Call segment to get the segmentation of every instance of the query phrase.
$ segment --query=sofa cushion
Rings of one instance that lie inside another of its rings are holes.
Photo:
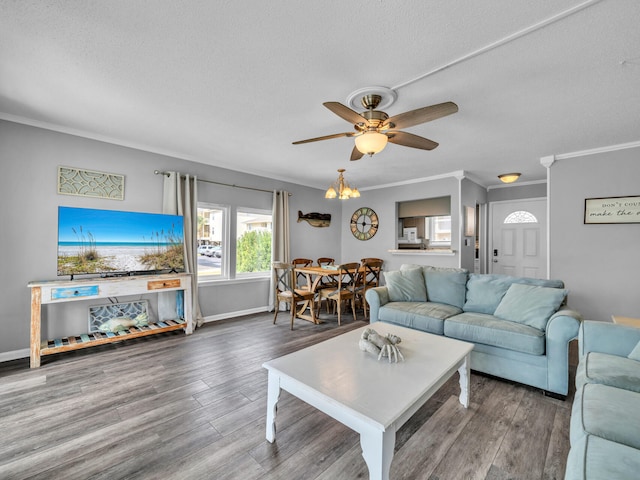
[[[383,272],[385,283],[387,287],[390,301],[395,302],[410,301],[408,302],[427,301],[427,296],[422,269],[418,267],[403,270]]]
[[[604,479],[636,479],[640,470],[640,450],[600,438],[595,436],[587,435],[571,447],[567,460],[565,480]]]
[[[509,288],[494,312],[494,316],[507,320],[524,324],[545,331],[548,320],[558,309],[566,297],[567,291],[563,289],[513,283]]]
[[[471,342],[499,347],[534,355],[543,355],[545,351],[545,337],[544,332],[530,326],[497,318],[491,315],[471,312],[465,312],[446,319],[444,327],[444,334],[449,337]]]
[[[430,302],[442,303],[454,306],[461,309],[464,306],[466,294],[466,285],[468,277],[468,270],[459,268],[444,268],[428,266],[423,266],[423,273],[425,280],[427,295]]]
[[[609,354],[597,352],[589,352],[579,362],[576,372],[576,386],[578,389],[587,383],[607,385],[636,392],[640,392],[640,365],[637,361],[627,358]]]
[[[564,288],[564,283],[559,280],[553,280],[537,279],[525,277],[519,277],[497,274],[477,274],[471,273],[467,282],[466,301],[463,308],[464,312],[472,312],[483,313],[493,315],[496,309],[509,288],[514,283],[533,285],[555,288]]]
[[[640,361],[640,342],[638,342],[632,351],[629,353],[628,358],[638,361]]]
[[[634,407],[640,404],[640,393],[630,391],[605,385],[595,384],[585,384],[582,388],[577,390],[572,409],[570,433],[572,444],[576,443],[579,439],[587,434],[595,435],[599,437],[636,448],[640,448],[640,410]]]
[[[431,333],[442,335],[444,331],[444,319],[457,314],[461,313],[461,309],[448,305],[429,302],[392,302],[386,304],[379,309],[378,318],[380,320],[412,328]]]

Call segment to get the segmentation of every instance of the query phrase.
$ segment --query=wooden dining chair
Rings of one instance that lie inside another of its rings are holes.
[[[310,290],[311,286],[307,284],[307,278],[305,274],[297,272],[295,272],[295,276],[296,282],[295,284],[298,289]],[[294,258],[291,262],[294,268],[299,267],[307,267],[313,265],[313,260],[305,258]]]
[[[350,301],[354,321],[356,320],[355,303],[355,291],[358,285],[360,273],[359,269],[361,265],[357,262],[338,265],[336,269],[336,279],[337,283],[335,288],[326,288],[318,291],[320,303],[324,299],[335,304],[333,308],[337,308],[338,318],[338,325],[341,325],[341,317],[342,305],[344,301]]]
[[[360,284],[356,289],[356,297],[360,300],[363,310],[365,318],[366,320],[368,317],[368,306],[365,295],[367,290],[380,286],[380,277],[383,263],[382,259],[366,258],[362,260],[362,265],[360,279]]]
[[[378,261],[384,263],[384,262],[382,259],[373,257],[369,257],[365,258],[362,258],[361,260],[361,264],[364,264],[365,262],[372,261]]]
[[[329,265],[333,265],[335,264],[335,260],[334,258],[326,257],[321,257],[317,259],[317,265],[321,267],[323,267]]]
[[[312,291],[295,288],[295,276],[294,267],[292,264],[281,262],[273,262],[273,271],[275,290],[275,311],[273,323],[275,324],[277,319],[280,302],[285,302],[289,305],[291,312],[291,329],[292,331],[298,303],[309,302],[312,318],[315,322],[316,318],[314,300],[315,295]]]
[[[334,277],[326,276],[322,276],[318,285],[317,289],[332,288],[336,287],[337,283]],[[335,265],[335,259],[330,257],[321,257],[317,259],[317,265],[321,267],[331,266]]]

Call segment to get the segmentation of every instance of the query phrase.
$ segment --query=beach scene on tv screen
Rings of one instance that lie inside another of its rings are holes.
[[[184,271],[183,248],[183,216],[159,214],[65,207],[59,207],[58,216],[58,275],[99,274],[151,271]]]

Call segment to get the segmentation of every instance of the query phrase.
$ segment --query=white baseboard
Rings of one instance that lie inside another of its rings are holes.
[[[261,313],[269,311],[269,306],[264,306],[255,308],[209,316],[204,318],[205,323],[243,316],[252,314]],[[0,353],[0,362],[4,362],[17,359],[26,358],[30,357],[30,350],[27,348],[18,350]]]
[[[204,317],[204,323],[206,323],[228,319],[252,314],[261,313],[269,311],[269,307],[266,306],[232,312],[230,312]]]
[[[17,359],[26,358],[30,357],[30,349],[28,348],[23,349],[0,353],[0,362],[4,362]]]

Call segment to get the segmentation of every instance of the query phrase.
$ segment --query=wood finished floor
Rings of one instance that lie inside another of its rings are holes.
[[[265,424],[267,375],[262,363],[364,325],[365,321],[347,321],[339,328],[333,316],[317,327],[299,320],[291,332],[285,314],[274,327],[270,313],[207,324],[190,336],[175,332],[43,358],[42,368],[30,370],[26,359],[0,363],[0,479],[265,479],[306,479],[329,480],[368,479],[368,475],[356,433],[284,391],[279,402],[276,443],[270,444],[265,441]],[[443,480],[458,479],[563,479],[568,446],[571,397],[565,401],[543,396],[538,390],[471,373],[471,407],[466,411],[457,400],[459,392],[457,375],[444,385],[398,432],[390,478]]]

